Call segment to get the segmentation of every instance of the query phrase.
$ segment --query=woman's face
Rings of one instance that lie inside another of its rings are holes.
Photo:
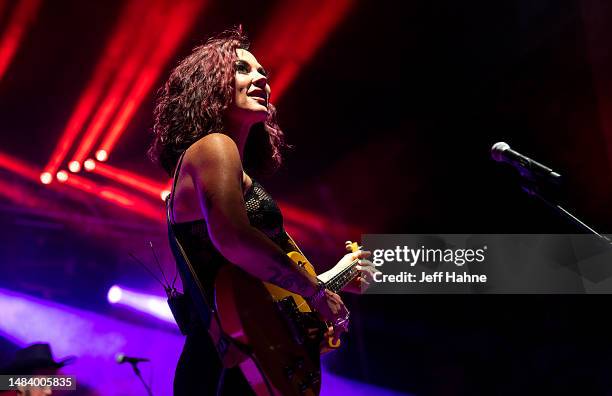
[[[267,74],[265,70],[258,62],[252,53],[243,49],[237,49],[237,60],[235,64],[235,92],[234,101],[230,110],[230,116],[257,122],[265,121],[268,114],[268,108],[271,89],[268,83]]]

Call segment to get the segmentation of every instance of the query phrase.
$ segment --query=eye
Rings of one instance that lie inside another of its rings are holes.
[[[261,66],[258,70],[258,72],[262,75],[266,77],[270,77],[268,76],[268,72],[262,67]]]
[[[248,74],[250,71],[250,67],[246,62],[242,61],[237,61],[235,64],[235,68],[236,72]]]

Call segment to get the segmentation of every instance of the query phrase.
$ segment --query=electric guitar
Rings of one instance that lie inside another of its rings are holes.
[[[330,325],[323,321],[317,313],[313,311],[302,297],[277,286],[262,281],[248,274],[236,266],[226,265],[220,269],[215,280],[215,303],[221,327],[225,333],[238,343],[246,347],[249,357],[241,362],[239,366],[257,396],[314,396],[319,394],[321,385],[320,354],[340,347],[340,341],[333,343],[332,338],[324,335]],[[343,268],[339,268],[325,279],[321,279],[329,290],[338,292],[358,275],[356,260]],[[314,268],[301,252],[293,251],[287,254],[292,261],[312,275],[316,276]],[[348,251],[355,251],[359,249],[358,243],[347,241],[346,246]]]

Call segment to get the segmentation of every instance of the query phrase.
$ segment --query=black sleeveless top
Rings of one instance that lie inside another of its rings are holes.
[[[222,265],[229,263],[214,246],[210,238],[205,219],[173,224],[172,228],[176,237],[181,244],[206,292],[209,301],[214,301],[213,294],[214,280],[217,272]],[[258,182],[252,179],[252,184],[244,196],[246,212],[251,225],[261,231],[286,253],[296,250],[283,225],[283,216],[277,204]],[[177,167],[173,192],[176,186],[176,177],[179,173],[182,157]],[[170,207],[173,208],[173,196],[171,196]]]

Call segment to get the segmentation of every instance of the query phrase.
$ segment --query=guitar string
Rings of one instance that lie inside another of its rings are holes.
[[[360,259],[355,259],[349,266],[341,271],[336,275],[329,281],[325,284],[332,284],[336,282],[340,277],[347,273],[354,268],[355,264],[357,264],[358,263]],[[299,309],[305,304],[307,304],[306,300],[305,300],[296,307]],[[348,281],[344,282],[342,283],[348,283]]]

